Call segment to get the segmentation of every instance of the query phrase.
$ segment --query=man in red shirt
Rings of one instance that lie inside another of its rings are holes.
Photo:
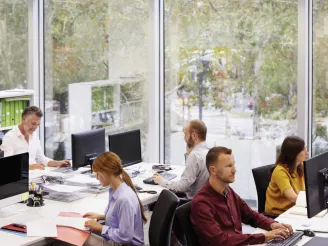
[[[201,245],[213,245],[228,246],[260,244],[275,238],[279,238],[286,239],[293,231],[290,225],[278,223],[267,217],[252,210],[228,185],[234,182],[236,173],[235,162],[232,154],[232,150],[224,147],[215,147],[210,149],[206,157],[206,165],[210,175],[209,181],[196,195],[191,203],[191,221],[198,236]],[[242,223],[250,225],[256,228],[258,227],[268,231],[267,233],[249,234],[242,234]]]

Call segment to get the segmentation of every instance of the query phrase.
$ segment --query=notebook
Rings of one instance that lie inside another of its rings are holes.
[[[306,246],[327,246],[328,244],[328,238],[319,237],[315,237],[313,238],[305,244],[303,245]]]

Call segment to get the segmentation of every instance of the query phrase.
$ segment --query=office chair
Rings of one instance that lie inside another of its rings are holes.
[[[190,212],[191,202],[188,202],[183,205],[179,206],[176,210],[176,216],[179,222],[182,226],[185,237],[187,244],[187,246],[200,246],[197,236],[195,232],[192,224],[190,218]]]
[[[269,186],[271,175],[271,168],[275,165],[273,164],[264,166],[261,167],[253,168],[252,171],[257,191],[258,201],[258,212],[263,214],[271,218],[275,218],[279,216],[278,215],[265,213],[266,192],[268,186]]]
[[[149,242],[150,246],[168,246],[170,245],[172,225],[173,220],[176,209],[179,203],[179,198],[175,194],[168,190],[163,190],[160,194],[155,206],[153,212],[150,222],[149,231]]]

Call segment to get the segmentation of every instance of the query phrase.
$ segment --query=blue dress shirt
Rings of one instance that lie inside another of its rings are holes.
[[[114,192],[112,188],[109,189],[109,202],[107,207],[105,211],[105,226],[103,226],[101,236],[106,240],[110,240],[120,244],[139,245],[144,244],[143,222],[139,204],[137,197],[134,191],[124,182],[118,187],[118,189]]]

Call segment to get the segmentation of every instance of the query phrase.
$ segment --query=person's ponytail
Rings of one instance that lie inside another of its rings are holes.
[[[142,202],[140,200],[134,185],[130,177],[124,169],[122,169],[122,178],[125,183],[136,193],[137,198],[139,202],[142,218],[145,224],[147,221],[147,219],[144,214]]]

